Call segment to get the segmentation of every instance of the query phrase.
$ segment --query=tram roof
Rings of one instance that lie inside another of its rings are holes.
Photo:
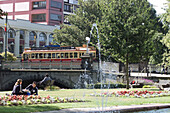
[[[35,47],[27,49],[26,48],[24,52],[43,52],[41,51],[47,52],[62,51],[85,51],[88,49],[86,47],[69,47],[64,46],[60,47]],[[89,47],[88,50],[91,51],[91,50],[95,50],[95,48],[93,47]]]

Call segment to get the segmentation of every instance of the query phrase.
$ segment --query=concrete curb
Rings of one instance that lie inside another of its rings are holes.
[[[75,108],[65,109],[54,111],[38,112],[35,113],[123,113],[134,112],[139,111],[150,110],[159,109],[166,108],[170,108],[170,104],[149,104],[147,105],[139,105],[123,106],[118,106],[108,107],[104,107],[103,110],[100,106],[100,108]]]

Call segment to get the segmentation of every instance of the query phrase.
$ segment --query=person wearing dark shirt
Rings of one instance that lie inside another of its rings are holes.
[[[42,81],[40,81],[40,84],[46,84],[50,81],[52,80],[48,74],[47,73]]]
[[[29,94],[34,95],[38,95],[38,88],[36,87],[36,83],[35,80],[32,84],[28,85],[25,89],[26,90],[28,95],[31,95]]]
[[[44,90],[45,88],[52,80],[48,74],[49,73],[47,73],[42,81],[40,81],[40,86],[43,87]]]
[[[22,91],[22,79],[18,79],[13,88],[12,95],[22,95],[26,93]]]

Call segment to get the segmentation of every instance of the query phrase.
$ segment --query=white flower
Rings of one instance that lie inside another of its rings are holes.
[[[26,104],[26,101],[25,100],[21,100],[23,104]]]
[[[126,93],[125,96],[128,97],[129,97],[129,94]]]

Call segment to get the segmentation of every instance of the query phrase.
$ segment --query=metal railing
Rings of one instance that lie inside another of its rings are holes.
[[[75,69],[81,69],[81,61],[61,61],[63,62],[59,61],[55,61],[51,62],[50,61],[48,62],[2,62],[2,69],[72,69],[70,70]]]

